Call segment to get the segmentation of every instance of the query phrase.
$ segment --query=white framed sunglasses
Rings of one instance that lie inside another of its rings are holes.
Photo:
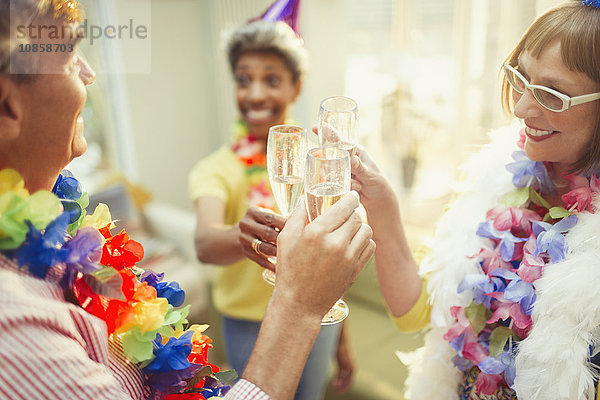
[[[531,90],[534,97],[540,105],[549,110],[555,112],[561,112],[566,110],[573,106],[589,102],[600,99],[600,92],[573,97],[570,97],[553,89],[543,86],[530,84],[524,76],[516,69],[508,63],[504,63],[504,72],[508,82],[517,93],[522,94],[528,89]]]

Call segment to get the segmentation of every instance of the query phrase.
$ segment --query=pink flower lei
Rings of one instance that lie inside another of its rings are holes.
[[[542,196],[555,190],[548,173],[548,165],[530,160],[522,149],[513,153],[514,162],[507,164],[507,169],[513,173],[513,183],[516,188],[503,197],[502,204],[489,210],[486,215],[486,220],[479,225],[476,235],[484,239],[485,243],[476,257],[480,259],[481,274],[468,274],[458,286],[459,293],[469,290],[473,293],[473,300],[468,307],[452,307],[450,311],[455,322],[443,337],[457,353],[453,360],[455,366],[464,372],[475,367],[479,369],[474,388],[479,395],[493,395],[502,387],[513,387],[516,372],[515,367],[516,348],[515,343],[527,337],[532,327],[531,313],[536,299],[535,282],[542,276],[545,264],[564,260],[568,251],[564,234],[577,223],[577,214],[584,211],[594,213],[591,204],[593,199],[600,191],[600,181],[595,174],[590,177],[569,175],[564,177],[569,181],[571,190],[561,197],[565,207],[552,207]],[[463,393],[461,398],[468,399],[468,393]]]

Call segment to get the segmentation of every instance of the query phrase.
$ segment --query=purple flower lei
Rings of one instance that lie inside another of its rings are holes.
[[[531,312],[536,299],[535,282],[541,275],[546,264],[563,260],[568,251],[564,234],[578,222],[575,213],[587,211],[593,213],[591,206],[592,197],[600,194],[600,180],[594,175],[588,178],[581,176],[564,176],[571,184],[571,191],[561,197],[566,207],[551,207],[540,194],[554,192],[554,186],[545,165],[530,160],[521,149],[513,154],[514,162],[507,165],[507,169],[513,174],[513,183],[517,189],[503,197],[503,204],[488,211],[485,222],[480,224],[476,234],[485,240],[485,245],[476,256],[480,259],[481,273],[467,275],[458,286],[459,293],[469,290],[473,292],[473,300],[468,307],[451,307],[451,314],[456,320],[443,337],[458,354],[452,359],[456,367],[463,372],[476,366],[480,371],[475,384],[478,395],[492,395],[502,386],[512,387],[514,383],[516,347],[515,343],[527,337],[532,326]]]

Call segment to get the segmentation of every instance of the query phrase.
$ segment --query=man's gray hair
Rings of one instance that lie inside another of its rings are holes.
[[[37,0],[0,0],[0,74],[6,74],[10,73],[11,67],[11,58],[13,58],[13,69],[15,66],[15,62],[18,61],[18,57],[14,57],[17,44],[13,39],[15,32],[10,31],[20,25],[27,25],[40,11],[40,2]],[[25,71],[26,65],[19,65],[18,70],[22,72],[32,72],[30,71]]]
[[[34,81],[41,72],[40,58],[37,52],[19,51],[19,46],[30,44],[32,38],[22,34],[23,27],[28,27],[37,16],[49,16],[55,20],[75,21],[80,19],[80,10],[79,5],[76,1],[72,2],[75,7],[71,6],[67,8],[57,5],[51,0],[0,0],[0,74],[6,74],[18,82],[22,83]]]
[[[234,72],[236,64],[242,55],[248,52],[257,51],[272,52],[282,57],[288,67],[292,73],[292,77],[294,82],[301,78],[306,70],[308,61],[308,56],[302,40],[295,33],[284,21],[272,22],[259,20],[245,25],[232,32],[226,40],[226,50],[232,72]]]

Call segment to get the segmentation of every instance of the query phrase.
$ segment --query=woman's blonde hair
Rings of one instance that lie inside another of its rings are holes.
[[[526,31],[517,45],[505,61],[514,66],[525,50],[537,58],[547,45],[559,39],[561,45],[561,52],[562,60],[569,69],[583,73],[600,85],[600,10],[583,4],[579,1],[572,1],[551,9],[539,17],[535,21]],[[589,150],[573,167],[572,172],[590,172],[600,167],[600,111],[597,116],[596,131]],[[512,90],[504,75],[502,81],[502,104],[505,111],[513,113],[514,109],[514,103],[511,96]]]

